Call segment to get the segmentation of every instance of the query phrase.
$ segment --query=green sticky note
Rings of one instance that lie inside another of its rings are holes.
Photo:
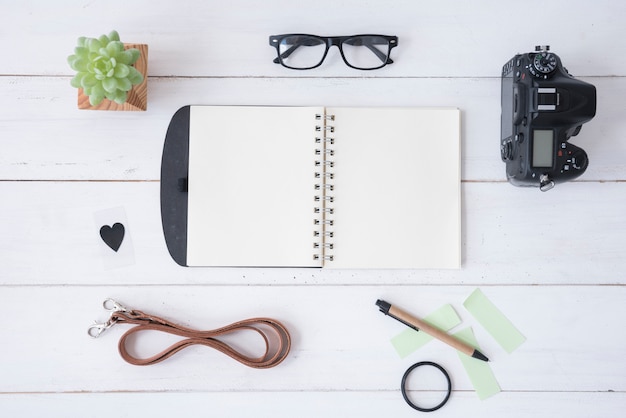
[[[508,353],[512,352],[522,344],[526,339],[490,300],[484,295],[480,289],[476,289],[464,302],[464,306],[493,337]]]
[[[457,351],[459,357],[478,396],[482,400],[499,393],[501,389],[490,367],[488,362],[473,358],[467,355]],[[475,337],[471,328],[467,328],[453,335],[476,349],[480,350]]]
[[[392,344],[401,358],[404,358],[433,339],[434,338],[422,331],[416,331],[410,328],[408,328],[401,333],[391,339]],[[450,330],[461,322],[459,317],[451,305],[447,304],[423,318],[426,323],[445,331]]]

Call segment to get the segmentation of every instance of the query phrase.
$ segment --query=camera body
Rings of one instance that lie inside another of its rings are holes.
[[[568,142],[571,136],[575,136],[580,132],[582,124],[592,119],[596,111],[596,90],[593,85],[576,79],[567,72],[558,56],[550,52],[548,46],[537,47],[535,52],[516,55],[503,66],[502,73],[501,108],[501,158],[506,164],[506,172],[509,182],[517,186],[535,186],[546,192],[556,184],[571,180],[583,174],[588,166],[588,157],[584,150]]]

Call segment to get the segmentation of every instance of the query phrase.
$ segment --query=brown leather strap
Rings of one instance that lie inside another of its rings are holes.
[[[150,365],[163,361],[186,347],[197,344],[213,348],[250,367],[257,368],[269,368],[277,365],[283,361],[289,352],[291,345],[290,335],[285,326],[278,321],[268,318],[252,318],[236,322],[218,329],[206,331],[200,331],[181,326],[155,316],[146,314],[138,310],[114,311],[110,319],[111,323],[135,324],[136,326],[127,331],[120,339],[118,347],[122,358],[129,363],[135,365]],[[127,339],[133,334],[149,330],[169,333],[185,338],[157,354],[147,358],[136,358],[127,351]],[[238,351],[226,343],[216,338],[217,337],[240,331],[253,331],[261,336],[265,344],[265,353],[259,357],[248,356]]]

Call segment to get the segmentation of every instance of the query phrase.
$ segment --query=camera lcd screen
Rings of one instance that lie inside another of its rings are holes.
[[[502,88],[501,95],[501,139],[505,139],[511,137],[513,133],[513,107],[514,103],[513,90],[513,72],[511,71],[507,74],[503,75],[501,87]]]
[[[540,168],[551,167],[553,166],[554,145],[554,132],[551,130],[533,130],[532,162],[532,166]]]

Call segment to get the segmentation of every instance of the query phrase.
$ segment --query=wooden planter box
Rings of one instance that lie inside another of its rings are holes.
[[[135,86],[127,93],[127,101],[122,105],[105,98],[98,106],[92,106],[89,101],[89,97],[83,93],[83,88],[78,88],[78,108],[90,110],[110,110],[133,111],[145,111],[147,108],[147,85],[148,79],[147,75],[148,59],[148,44],[128,44],[124,44],[125,49],[135,48],[140,51],[140,56],[133,66],[143,75],[143,82]]]

